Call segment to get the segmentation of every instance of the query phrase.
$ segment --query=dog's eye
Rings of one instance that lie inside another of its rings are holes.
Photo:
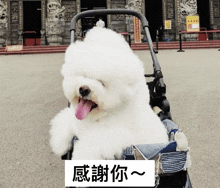
[[[101,80],[98,81],[105,87],[105,85],[103,81]]]

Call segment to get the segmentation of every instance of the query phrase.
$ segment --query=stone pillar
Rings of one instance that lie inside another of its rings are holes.
[[[10,1],[6,1],[7,5],[7,30],[6,39],[7,45],[11,45],[11,15],[10,17],[11,13]]]
[[[143,1],[141,0],[127,0],[127,6],[126,4],[125,8],[128,9],[134,10],[143,14],[143,7],[144,6],[144,11],[145,13],[145,5],[144,5],[143,4]],[[134,29],[133,16],[126,16],[127,32],[130,34],[131,38],[131,42],[134,42]],[[144,35],[142,35],[141,37],[143,40]],[[142,26],[141,27],[142,29]]]
[[[46,45],[46,30],[45,29],[41,29],[40,31],[41,35],[41,39],[40,43],[42,46]]]
[[[111,21],[111,15],[107,15],[107,22],[108,28],[112,29],[110,28],[112,28]],[[107,9],[111,9],[111,0],[106,0],[107,8]]]
[[[19,23],[18,38],[18,44],[21,44],[19,45],[23,44],[23,1],[19,1]]]
[[[213,4],[213,0],[209,0],[209,4],[210,18],[210,23],[211,29],[213,29],[214,23],[214,17]]]
[[[82,33],[82,29],[81,20],[78,20],[76,30],[75,37],[77,40],[81,40]],[[81,0],[76,0],[76,14],[77,14],[81,12]]]
[[[162,11],[163,17],[163,23],[165,26],[165,20],[167,20],[167,7],[166,9],[167,5],[167,1],[166,3],[167,0],[162,0],[162,9],[163,13]],[[163,39],[165,42],[166,38],[169,38],[169,34],[167,30],[164,29],[163,35]]]
[[[55,19],[47,19],[46,22],[47,42],[48,40],[49,45],[61,45],[63,41],[62,34],[63,36],[64,30],[64,23],[65,23],[63,19],[53,18]]]
[[[209,0],[209,4],[210,18],[210,23],[211,29],[220,29],[220,4],[219,0]],[[216,40],[220,39],[220,33],[213,33],[212,35],[212,39],[215,40]]]
[[[62,5],[61,4],[59,0],[48,0],[47,9],[47,16],[48,16],[46,20],[46,34],[49,45],[61,45],[63,42],[63,37],[65,25],[64,16],[65,8],[60,6]]]
[[[162,2],[163,18],[163,23],[165,26],[165,20],[170,20],[171,22],[171,29],[164,30],[163,36],[163,40],[170,39],[173,41],[176,40],[176,32],[177,28],[176,19],[176,14],[175,10],[176,8],[176,4],[175,0],[163,0]]]
[[[6,42],[7,26],[7,3],[0,0],[0,47],[1,47],[5,46]]]
[[[41,0],[41,31],[40,29],[41,37],[41,45],[46,45],[46,2],[45,0]]]
[[[6,45],[6,35],[7,31],[6,24],[5,22],[0,20],[0,47],[2,47]]]
[[[186,16],[193,16],[198,15],[197,12],[197,0],[180,0],[180,6],[179,10],[180,18],[180,29],[182,30],[186,30]],[[184,34],[183,38],[188,41],[193,41],[197,40],[198,36],[198,34]]]
[[[8,22],[10,27],[9,32],[9,38],[7,40],[7,44],[11,45],[9,44],[15,45],[19,44],[18,38],[19,39],[20,39],[21,39],[21,35],[22,34],[20,29],[21,23],[19,20],[20,15],[21,17],[21,11],[19,7],[19,1],[8,1],[9,3],[9,5],[8,5],[10,9],[9,14],[8,13],[9,20]],[[20,38],[18,37],[20,33]],[[19,34],[18,32],[19,30]]]
[[[143,15],[147,15],[145,13],[145,0],[142,0],[142,5],[141,12]]]
[[[76,0],[70,0],[72,1],[67,0],[63,0],[62,2],[62,6],[66,7],[65,8],[65,14],[64,18],[65,22],[65,26],[63,40],[63,44],[68,44],[69,46],[70,42],[70,24],[72,19],[76,14]]]
[[[127,28],[126,30],[125,15],[121,14],[113,14],[115,15],[110,15],[110,19],[108,24],[110,24],[110,26],[107,26],[118,33],[126,32]],[[111,9],[124,9],[126,4],[126,0],[111,0]]]
[[[180,7],[180,0],[175,0],[175,21],[176,29],[175,27],[176,37],[177,42],[179,39],[179,32],[181,31],[180,24],[180,11],[179,13]]]

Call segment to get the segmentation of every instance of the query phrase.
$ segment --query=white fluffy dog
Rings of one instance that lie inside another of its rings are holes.
[[[71,104],[70,108],[66,108],[59,113],[51,122],[52,126],[50,132],[51,135],[50,144],[54,152],[59,155],[63,155],[69,148],[73,136],[77,136],[80,139],[74,144],[73,160],[102,159],[109,159],[120,158],[124,149],[132,145],[139,144],[164,143],[168,143],[168,138],[166,130],[160,120],[154,113],[149,105],[149,93],[144,76],[144,69],[142,63],[139,59],[132,51],[127,43],[122,36],[108,29],[96,27],[89,31],[84,41],[78,41],[68,47],[65,56],[65,63],[62,68],[63,82],[63,87],[65,95]]]

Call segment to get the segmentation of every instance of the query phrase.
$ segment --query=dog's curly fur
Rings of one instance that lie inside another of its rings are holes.
[[[94,159],[109,159],[120,158],[123,150],[129,146],[137,144],[164,143],[169,141],[166,130],[160,120],[154,113],[149,105],[149,93],[144,76],[144,69],[142,63],[139,59],[132,51],[122,36],[108,29],[95,27],[88,32],[84,41],[78,41],[68,47],[65,56],[65,63],[62,68],[61,72],[64,78],[63,83],[64,94],[71,104],[71,108],[66,108],[59,113],[55,117],[51,122],[52,126],[50,132],[51,137],[50,144],[54,152],[59,155],[63,155],[68,150],[73,136],[76,136],[80,139],[75,143],[73,155],[73,160],[77,159],[81,160]],[[89,100],[95,108],[82,117],[76,113],[83,108],[79,107],[79,103],[85,103]],[[88,95],[82,96],[80,89],[84,86],[89,89]]]

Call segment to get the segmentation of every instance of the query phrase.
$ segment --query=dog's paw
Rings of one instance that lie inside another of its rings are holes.
[[[177,149],[175,150],[180,151],[187,151],[189,150],[188,143],[187,139],[184,133],[180,131],[179,131],[175,133],[175,138],[174,138],[177,144]]]
[[[50,141],[50,145],[54,153],[61,156],[62,155],[66,153],[67,151],[71,146],[71,142],[74,135],[73,131],[71,127],[73,127],[72,124],[74,123],[71,118],[71,112],[69,108],[67,108],[63,110],[58,114],[55,117],[51,122],[50,137],[51,135]]]

